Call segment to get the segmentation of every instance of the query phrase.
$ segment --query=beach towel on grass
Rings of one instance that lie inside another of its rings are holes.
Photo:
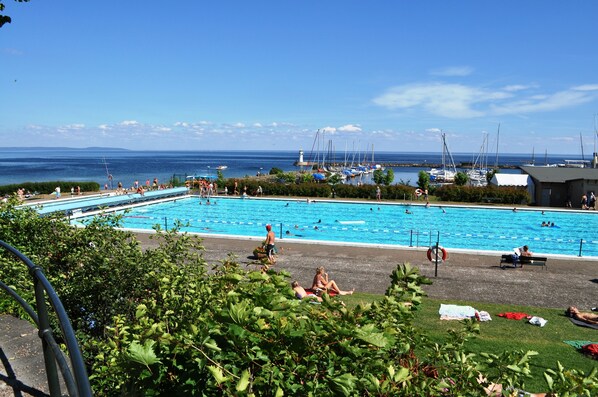
[[[305,289],[307,294],[310,295],[318,295],[315,290],[309,289]],[[329,291],[326,292],[332,297],[337,295],[338,294],[334,291],[329,290]]]
[[[598,342],[589,341],[579,340],[567,340],[563,342],[579,350],[580,349],[584,346],[586,345],[593,344],[598,344]]]
[[[598,329],[598,324],[590,324],[583,321],[579,320],[569,317],[569,320],[573,323],[579,326],[587,327],[589,328]]]
[[[508,319],[519,320],[523,319],[524,318],[531,318],[532,316],[522,312],[508,312],[504,313],[501,313],[497,315]]]
[[[582,353],[586,354],[595,359],[598,359],[598,344],[586,344],[588,345],[584,345],[581,349]]]
[[[586,341],[576,340],[564,341],[564,342],[572,346],[581,352],[590,356],[595,359],[598,359],[598,342]]]
[[[450,304],[441,304],[439,311],[440,319],[443,320],[459,320],[476,317],[476,309],[470,306],[462,306]]]

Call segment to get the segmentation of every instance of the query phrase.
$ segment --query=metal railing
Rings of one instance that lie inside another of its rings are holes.
[[[37,326],[38,334],[42,341],[44,360],[50,395],[54,397],[62,396],[58,373],[59,369],[65,385],[70,396],[85,397],[93,395],[91,389],[83,358],[70,321],[58,296],[46,277],[42,269],[15,248],[0,239],[0,246],[11,253],[27,266],[34,283],[36,306],[37,312],[14,290],[0,280],[0,287],[21,305]],[[70,358],[70,368],[64,353],[60,348],[54,336],[51,328],[47,302],[53,307],[67,348],[67,352]]]

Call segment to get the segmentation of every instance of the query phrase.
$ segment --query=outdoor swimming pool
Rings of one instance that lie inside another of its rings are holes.
[[[544,215],[538,210],[520,209],[515,212],[510,208],[479,208],[451,206],[425,208],[421,205],[411,205],[388,203],[356,203],[352,202],[291,200],[266,199],[212,198],[212,205],[206,205],[206,199],[187,197],[181,199],[136,207],[124,212],[120,210],[116,212],[124,215],[123,227],[133,229],[150,229],[157,223],[163,228],[172,228],[177,220],[185,224],[181,230],[200,234],[265,237],[265,224],[271,224],[278,237],[283,239],[372,244],[380,245],[425,247],[435,243],[438,237],[440,245],[448,249],[459,249],[507,252],[526,243],[534,253],[578,256],[582,240],[582,257],[598,257],[598,213],[591,211],[546,211]],[[555,223],[556,227],[541,227],[542,221]]]

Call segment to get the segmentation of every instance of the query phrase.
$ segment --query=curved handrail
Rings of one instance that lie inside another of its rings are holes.
[[[27,266],[34,282],[37,312],[12,289],[0,281],[0,287],[16,300],[31,317],[39,329],[38,334],[42,340],[42,344],[49,389],[51,396],[62,396],[56,366],[57,363],[69,393],[72,396],[85,397],[93,395],[91,389],[83,358],[70,321],[61,301],[40,267],[32,263],[32,261],[19,251],[0,239],[0,246],[14,255]],[[53,335],[49,320],[46,302],[46,295],[58,318],[60,327],[66,343],[68,353],[70,357],[71,369],[69,366]]]

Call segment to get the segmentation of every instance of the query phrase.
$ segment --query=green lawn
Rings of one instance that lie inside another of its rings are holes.
[[[440,321],[438,312],[441,303],[472,306],[479,311],[487,311],[492,316],[492,321],[480,322],[480,334],[467,342],[467,349],[472,352],[499,353],[506,350],[532,350],[541,353],[530,360],[533,378],[526,381],[527,391],[536,392],[546,391],[543,373],[547,368],[556,368],[556,362],[560,361],[565,368],[574,368],[586,373],[598,365],[598,361],[587,357],[562,341],[567,340],[584,340],[598,342],[598,330],[574,325],[564,314],[564,310],[538,308],[534,307],[459,301],[424,298],[423,303],[419,308],[415,320],[415,325],[421,328],[433,341],[440,342],[446,339],[447,330],[460,328],[461,324],[457,321]],[[506,319],[497,315],[503,312],[522,312],[547,319],[547,323],[543,328],[530,324],[524,319],[519,321]],[[370,302],[381,297],[373,294],[355,294],[342,298],[349,305]]]

